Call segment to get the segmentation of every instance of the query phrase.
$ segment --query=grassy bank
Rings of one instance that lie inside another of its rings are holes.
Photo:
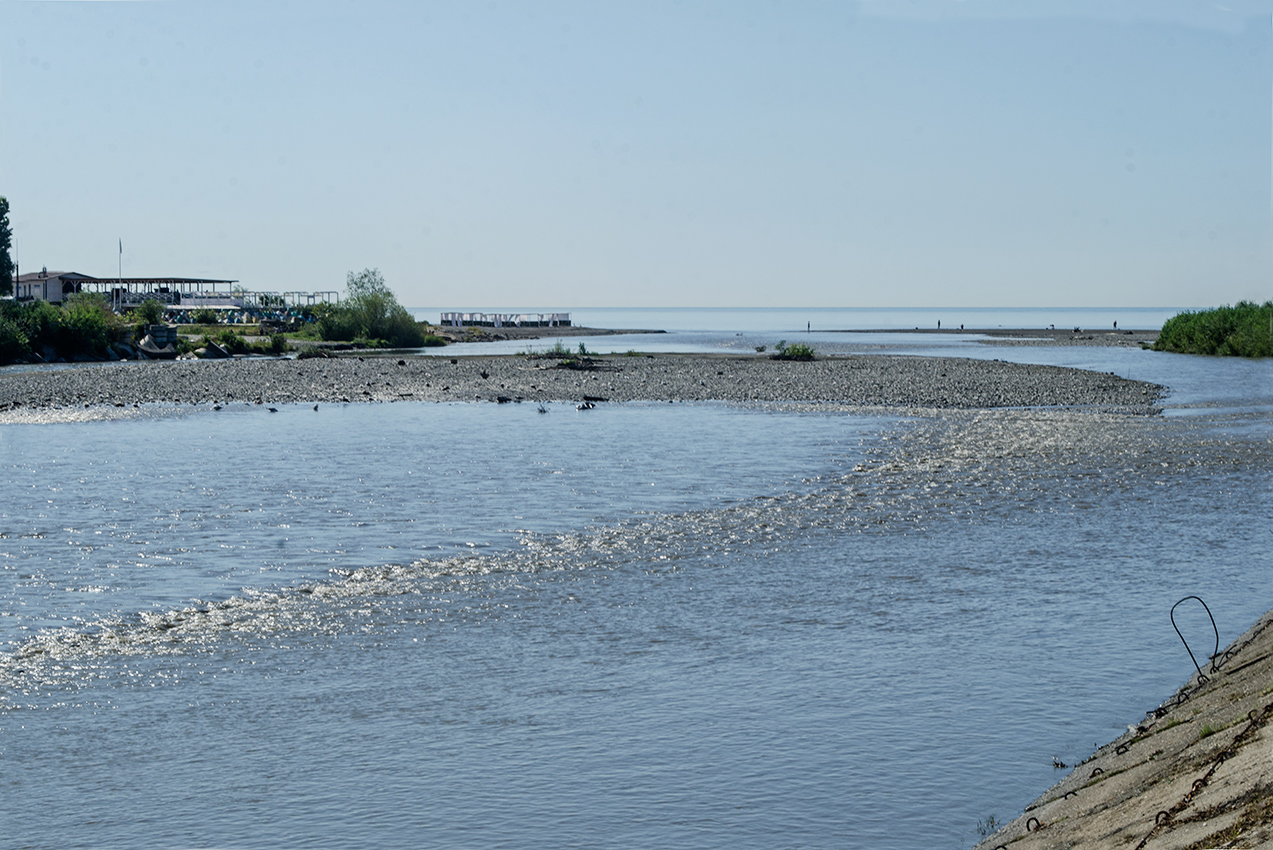
[[[1181,353],[1252,357],[1273,357],[1273,300],[1260,305],[1245,301],[1234,305],[1199,311],[1187,311],[1174,316],[1165,323],[1154,346],[1154,350]]]

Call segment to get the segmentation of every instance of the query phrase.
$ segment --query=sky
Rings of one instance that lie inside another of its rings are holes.
[[[0,194],[9,198],[16,253],[23,272],[47,268],[102,276],[175,276],[232,279],[255,291],[342,290],[347,272],[378,267],[403,304],[469,310],[610,307],[1199,307],[1273,297],[1273,1],[1089,0],[986,0],[490,2],[0,0]]]

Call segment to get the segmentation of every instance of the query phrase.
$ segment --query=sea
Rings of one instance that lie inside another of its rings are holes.
[[[125,419],[0,425],[0,846],[8,848],[559,848],[969,848],[994,820],[1006,821],[1083,759],[1176,691],[1203,658],[1239,635],[1273,604],[1273,362],[898,331],[934,328],[1156,328],[1177,310],[807,310],[577,310],[575,324],[666,331],[659,334],[565,338],[592,351],[740,351],[800,340],[827,356],[877,353],[985,358],[1085,368],[1165,385],[1161,414],[1146,416],[1078,410],[867,411],[837,404],[607,403],[596,406],[398,403],[205,408],[152,405]],[[466,345],[464,353],[509,349],[495,343]]]

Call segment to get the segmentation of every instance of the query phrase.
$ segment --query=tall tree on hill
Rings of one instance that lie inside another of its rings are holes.
[[[0,196],[0,296],[7,296],[12,294],[14,286],[14,266],[11,254],[11,229],[8,216],[9,204],[5,196]]]

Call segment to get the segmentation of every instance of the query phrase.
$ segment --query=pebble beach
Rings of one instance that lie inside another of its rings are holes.
[[[1142,413],[1155,413],[1164,388],[1107,374],[1056,367],[970,359],[899,356],[845,356],[805,362],[772,360],[762,355],[607,355],[571,361],[525,356],[473,356],[439,357],[347,356],[305,359],[250,358],[209,361],[141,362],[83,365],[53,369],[9,368],[0,373],[0,421],[31,421],[76,409],[107,417],[112,410],[155,404],[192,405],[389,402],[406,400],[440,402],[554,402],[713,401],[743,403],[819,402],[866,408],[930,408],[1079,407]]]

